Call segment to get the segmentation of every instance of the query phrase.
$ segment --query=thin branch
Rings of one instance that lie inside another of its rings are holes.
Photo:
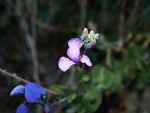
[[[125,17],[125,9],[127,2],[127,0],[124,0],[121,7],[120,19],[119,26],[119,31],[118,29],[119,33],[119,37],[122,37],[124,29],[124,25]]]
[[[32,37],[36,43],[37,34],[36,36],[37,33],[36,32],[36,24],[34,22],[35,18],[36,20],[37,10],[37,0],[32,0],[31,4],[32,2],[32,8],[31,21],[31,25]]]
[[[52,108],[54,106],[60,104],[65,101],[69,99],[69,95],[68,97],[66,97],[57,102],[56,102],[52,104],[51,105]]]
[[[12,74],[3,69],[0,68],[0,71],[1,73],[16,79],[26,84],[29,83],[31,82],[29,81],[28,81],[18,76],[15,75],[17,74]],[[51,94],[58,95],[62,95],[58,93],[50,90],[46,88],[44,88],[45,91]]]
[[[102,7],[101,11],[102,9],[101,14],[101,21],[102,29],[105,30],[106,26],[106,15],[107,11],[106,13],[107,5],[107,0],[102,0],[102,6],[100,7]]]
[[[57,27],[50,25],[47,24],[37,19],[35,19],[34,22],[37,26],[43,29],[54,32],[58,32],[71,33],[76,33],[77,31],[77,29],[75,28],[65,28]]]
[[[126,28],[124,29],[129,29],[131,26],[136,15],[138,9],[140,5],[141,0],[134,0],[133,4],[134,2],[134,6],[132,10],[131,11],[130,16],[126,23]]]
[[[78,36],[80,36],[84,26],[85,26],[86,18],[87,2],[87,0],[81,0],[83,1],[79,1],[80,9],[81,10],[80,13],[81,13],[80,24],[81,25],[79,29]],[[81,4],[80,5],[80,3],[81,3]]]
[[[108,50],[107,48],[106,60],[105,59],[105,64],[109,69],[111,67],[110,62],[111,58],[111,54],[112,50],[110,47]]]
[[[17,6],[16,5],[17,9],[16,7],[16,13],[18,16],[19,18],[20,16],[19,20],[20,24],[20,28],[21,28],[25,36],[26,41],[27,45],[30,50],[31,56],[32,54],[33,68],[33,76],[36,83],[40,84],[40,81],[38,71],[38,65],[37,52],[36,45],[34,40],[32,36],[31,38],[31,36],[28,29],[27,22],[26,22],[24,17],[21,11],[21,5],[20,0],[17,0],[17,4],[16,2]]]
[[[68,96],[64,98],[59,101],[55,102],[54,103],[50,105],[52,107],[56,105],[58,105],[67,100],[71,97],[69,96]],[[76,97],[84,95],[82,93],[78,93],[77,95],[76,93]]]

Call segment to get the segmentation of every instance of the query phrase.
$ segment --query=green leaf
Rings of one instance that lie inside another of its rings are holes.
[[[110,91],[121,93],[122,90],[123,92],[124,87],[122,83],[112,83],[112,86],[110,87]]]
[[[120,70],[118,70],[114,72],[113,75],[113,83],[121,83],[122,81],[122,74]]]
[[[97,65],[98,66],[94,66],[92,70],[93,77],[92,75],[93,79],[92,77],[92,82],[96,84],[97,89],[101,89],[102,88],[107,89],[111,86],[112,82],[113,75],[109,70],[104,67]]]
[[[113,74],[113,75],[111,87],[110,86],[109,91],[113,91],[118,92],[120,93],[123,89],[124,87],[122,83],[122,74],[121,70],[117,70],[111,74]]]
[[[135,61],[135,59],[139,59],[143,53],[143,48],[139,46],[133,45],[129,45],[127,49],[128,49],[128,56],[129,58],[133,58]]]
[[[146,86],[145,81],[140,78],[139,78],[136,83],[136,88],[140,90],[144,89]]]
[[[76,98],[76,94],[75,93],[71,93],[73,94],[70,94],[70,96],[68,100],[68,103],[70,103]]]
[[[77,70],[78,68],[77,75],[77,80],[81,81],[82,80],[86,82],[90,79],[90,76],[85,72],[83,73],[85,73],[83,77],[82,76],[82,68],[78,67]]]
[[[137,69],[142,70],[143,68],[142,64],[139,60],[135,60],[135,64]]]
[[[82,79],[86,82],[89,81],[90,78],[88,74],[85,74]]]
[[[61,94],[65,94],[63,95],[69,96],[68,103],[72,102],[76,97],[76,93],[71,89],[64,86],[58,85],[55,85],[51,86],[50,90],[51,88],[51,90]],[[61,99],[60,96],[56,96],[60,99]]]
[[[53,87],[52,85],[50,89],[53,91],[57,92],[61,94],[71,94],[75,92],[71,89],[64,86],[58,85],[53,85]]]
[[[77,85],[78,89],[78,92],[83,93],[84,92],[84,88],[82,83],[78,83]]]
[[[80,107],[78,110],[78,113],[85,113],[85,108],[84,107]]]
[[[88,88],[87,93],[83,96],[81,104],[81,108],[79,109],[80,111],[91,112],[92,113],[97,110],[102,102],[102,98],[100,93],[96,91],[96,89],[95,88],[91,86],[91,87]],[[78,113],[82,113],[84,112],[80,112]]]

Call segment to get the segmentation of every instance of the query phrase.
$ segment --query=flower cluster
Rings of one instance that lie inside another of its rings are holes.
[[[10,95],[12,96],[22,94],[24,94],[27,101],[24,103],[26,104],[22,103],[21,104],[17,109],[16,113],[32,113],[28,107],[31,107],[36,104],[40,104],[44,106],[47,106],[47,103],[44,103],[44,98],[43,98],[46,94],[45,90],[40,86],[34,83],[29,83],[25,85],[26,86],[20,85],[16,86],[11,92]],[[47,109],[47,113],[52,113],[50,108],[45,108]]]
[[[87,64],[88,66],[92,66],[92,64],[88,56],[84,54],[81,56],[80,51],[81,46],[82,48],[83,42],[78,38],[73,38],[69,40],[68,43],[69,49],[68,47],[67,54],[69,58],[64,57],[64,56],[59,59],[58,65],[61,70],[65,72],[66,71],[73,65],[77,63],[81,63],[80,62]]]
[[[95,33],[92,29],[89,34],[88,32],[88,29],[86,28],[85,27],[80,38],[83,43],[83,44],[86,49],[90,49],[92,47],[96,44],[96,40],[98,40],[99,34],[95,34]]]
[[[92,66],[92,64],[89,58],[85,53],[81,55],[80,52],[80,50],[83,44],[85,48],[85,51],[89,49],[95,45],[99,35],[94,33],[95,32],[91,30],[89,34],[88,35],[88,30],[85,28],[82,34],[81,39],[81,40],[78,38],[73,38],[68,41],[68,46],[67,54],[69,58],[62,56],[59,60],[58,65],[60,69],[60,70],[64,71],[64,72],[68,70],[71,66],[81,62],[82,63],[84,63],[89,66]],[[44,89],[40,86],[34,83],[29,83],[25,85],[26,86],[20,85],[17,86],[11,91],[10,95],[12,96],[22,94],[24,94],[26,101],[20,104],[17,109],[16,112],[17,113],[32,113],[31,108],[33,106],[37,104],[42,105],[43,108],[46,113],[52,113],[52,109],[51,111],[52,106],[59,104],[64,101],[68,99],[68,97],[65,98],[59,101],[52,104],[51,105],[48,101],[48,98],[46,98],[46,93]]]

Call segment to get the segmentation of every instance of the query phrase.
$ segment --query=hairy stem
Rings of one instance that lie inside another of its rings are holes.
[[[16,79],[26,84],[29,83],[31,82],[29,81],[28,81],[18,76],[15,75],[17,74],[12,74],[8,72],[7,71],[0,68],[0,71],[1,73]],[[50,90],[46,88],[44,88],[45,91],[51,94],[58,95],[62,95],[58,93]]]

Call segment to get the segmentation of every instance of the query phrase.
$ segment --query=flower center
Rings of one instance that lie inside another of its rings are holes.
[[[81,56],[79,56],[79,61],[81,58]]]

